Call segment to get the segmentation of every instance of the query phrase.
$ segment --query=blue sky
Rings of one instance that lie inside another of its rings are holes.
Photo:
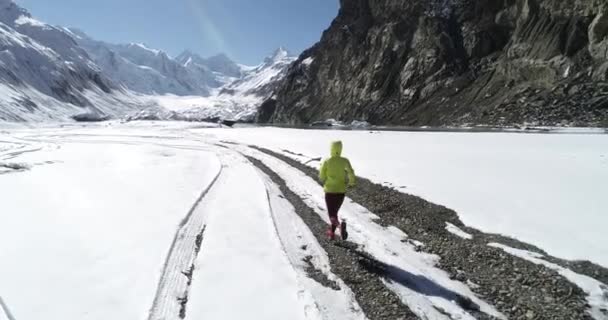
[[[204,56],[209,56],[223,51],[239,63],[256,64],[278,47],[283,46],[293,52],[298,53],[309,47],[320,39],[322,31],[326,29],[337,14],[339,5],[337,0],[15,0],[18,4],[30,11],[37,18],[51,24],[79,28],[98,40],[117,43],[140,42],[154,48],[161,49],[174,56],[188,48]]]

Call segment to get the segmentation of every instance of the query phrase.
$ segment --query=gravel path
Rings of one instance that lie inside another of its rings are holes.
[[[454,211],[393,189],[373,183],[366,179],[359,177],[358,186],[347,196],[381,217],[379,223],[385,226],[394,226],[404,231],[410,238],[425,243],[421,250],[441,256],[440,267],[445,270],[455,279],[468,283],[479,296],[494,305],[511,319],[562,319],[566,320],[591,319],[586,301],[586,294],[577,286],[570,282],[553,270],[510,255],[499,249],[487,246],[490,241],[518,248],[544,253],[534,246],[506,237],[483,233],[477,230],[464,226]],[[607,270],[589,263],[570,263],[566,267],[579,266],[573,270],[600,280],[607,278]],[[251,146],[256,149],[277,158],[302,171],[316,180],[318,171],[283,155],[262,148]],[[474,236],[470,240],[461,238],[446,230],[446,221]],[[309,208],[303,208],[303,203],[281,184],[283,193],[290,194],[290,202],[299,203],[296,207],[303,212],[310,212]],[[564,265],[569,262],[550,257],[548,261]],[[323,234],[324,229],[312,230],[317,234]],[[363,299],[367,298],[364,293],[359,293]],[[259,167],[257,160],[250,159]],[[330,255],[340,251],[334,249]],[[353,254],[347,251],[341,254]],[[350,259],[362,259],[354,257]]]
[[[270,177],[273,182],[277,184],[285,197],[294,207],[297,213],[308,226],[317,239],[319,243],[328,254],[332,272],[339,277],[350,287],[363,311],[370,320],[376,320],[419,319],[416,315],[403,304],[399,298],[385,286],[375,270],[369,268],[370,261],[359,254],[354,248],[352,243],[340,241],[330,241],[324,236],[328,225],[293,192],[287,187],[284,180],[260,161],[254,158],[247,157],[254,165]]]

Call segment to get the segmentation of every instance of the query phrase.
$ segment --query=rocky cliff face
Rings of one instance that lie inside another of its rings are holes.
[[[340,12],[318,44],[303,53],[292,66],[274,97],[264,103],[258,114],[259,122],[305,123],[330,118],[346,121],[365,120],[375,124],[423,125],[456,125],[471,124],[508,125],[528,123],[539,125],[600,125],[608,119],[608,3],[602,0],[342,0]]]

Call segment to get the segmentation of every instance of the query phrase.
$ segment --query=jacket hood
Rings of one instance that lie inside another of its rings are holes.
[[[341,141],[335,141],[331,143],[331,156],[333,157],[337,157],[341,156],[343,145]]]

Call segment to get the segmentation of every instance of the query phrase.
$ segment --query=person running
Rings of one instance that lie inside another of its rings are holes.
[[[341,141],[335,141],[331,143],[331,157],[325,160],[322,164],[319,177],[324,185],[325,196],[326,204],[331,224],[327,231],[327,235],[331,240],[335,240],[335,232],[338,226],[340,226],[340,234],[342,239],[346,240],[348,236],[345,221],[339,222],[338,213],[344,201],[347,187],[354,187],[356,183],[356,179],[354,171],[348,159],[341,156],[343,145]]]

